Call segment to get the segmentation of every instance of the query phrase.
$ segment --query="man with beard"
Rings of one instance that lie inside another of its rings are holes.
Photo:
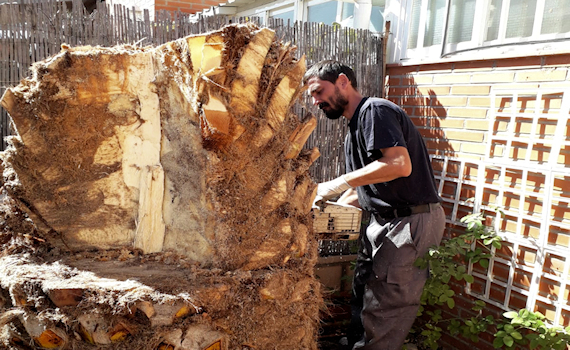
[[[345,140],[346,174],[330,181],[318,184],[315,205],[321,205],[328,200],[342,194],[337,202],[357,206],[371,213],[371,220],[365,234],[361,234],[353,284],[353,322],[349,335],[349,341],[355,342],[353,349],[378,350],[400,350],[416,317],[423,287],[430,272],[414,266],[415,260],[425,254],[429,248],[440,243],[445,225],[445,215],[440,203],[428,153],[424,141],[406,113],[397,105],[387,100],[373,97],[364,97],[358,92],[355,74],[350,67],[335,61],[323,61],[313,65],[306,73],[303,81],[314,101],[329,119],[337,119],[343,116],[349,122],[349,131]]]

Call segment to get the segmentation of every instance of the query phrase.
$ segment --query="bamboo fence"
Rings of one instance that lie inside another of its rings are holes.
[[[0,4],[0,95],[9,87],[16,85],[29,74],[29,67],[34,63],[60,52],[62,44],[73,46],[89,45],[106,47],[124,44],[144,46],[161,44],[189,35],[216,30],[227,24],[253,21],[259,25],[259,18],[239,18],[223,16],[191,16],[181,13],[157,12],[152,22],[147,10],[138,19],[135,9],[116,5],[111,6],[98,2],[95,10],[90,13],[84,7],[81,0],[59,1],[18,0],[10,3]],[[365,95],[382,96],[383,86],[382,38],[368,31],[305,22],[285,23],[281,20],[270,18],[266,26],[276,31],[278,37],[285,42],[290,42],[298,47],[297,54],[306,56],[307,66],[324,59],[335,59],[350,65],[356,72],[360,91]],[[310,170],[315,181],[324,181],[338,176],[344,172],[344,162],[343,141],[348,127],[344,121],[329,121],[309,103],[306,95],[294,109],[302,118],[308,111],[319,117],[319,124],[308,141],[306,147],[319,147],[322,156]],[[3,139],[12,133],[8,114],[1,108],[0,129]],[[3,141],[0,146],[2,150],[6,147]]]

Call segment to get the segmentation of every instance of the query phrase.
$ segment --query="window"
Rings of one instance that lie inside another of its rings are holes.
[[[546,0],[541,27],[541,33],[543,34],[570,33],[570,0]]]
[[[408,11],[408,29],[405,58],[413,60],[422,57],[436,58],[476,48],[502,46],[523,43],[536,43],[570,39],[570,0],[410,0]]]
[[[384,13],[385,1],[373,0],[372,5],[369,25],[368,28],[370,31],[379,33],[384,31]],[[340,25],[347,27],[354,27],[354,16],[355,4],[352,2],[342,2],[342,11],[340,19]]]
[[[329,25],[336,21],[337,13],[337,8],[338,2],[334,1],[326,2],[314,5],[308,5],[308,14],[307,18],[308,22],[314,22],[323,23]]]
[[[373,5],[372,8],[370,21],[369,30],[374,32],[378,32],[380,33],[384,31],[384,17],[383,13],[384,11],[384,7],[382,6],[377,6]]]
[[[295,22],[294,14],[294,10],[292,9],[288,9],[290,10],[282,11],[272,11],[271,15],[269,16],[276,18],[282,19],[285,24],[289,23],[287,22],[289,21],[291,25]]]

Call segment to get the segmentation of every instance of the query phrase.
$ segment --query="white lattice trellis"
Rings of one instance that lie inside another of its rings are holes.
[[[462,215],[496,204],[504,210],[505,217],[496,216],[495,224],[497,230],[506,241],[505,247],[496,253],[487,269],[470,266],[470,271],[477,280],[470,287],[469,292],[492,304],[505,309],[517,309],[522,307],[543,312],[553,325],[568,325],[570,321],[570,306],[568,299],[570,288],[570,200],[570,127],[568,120],[570,109],[570,92],[557,90],[511,91],[494,90],[492,94],[485,156],[480,160],[460,159],[436,156],[432,157],[441,195],[447,209],[449,222],[457,223]],[[466,200],[471,197],[476,198],[473,204]]]

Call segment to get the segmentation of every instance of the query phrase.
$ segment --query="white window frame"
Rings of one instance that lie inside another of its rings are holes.
[[[293,10],[294,12],[294,21],[307,21],[308,15],[308,7],[330,2],[336,2],[337,6],[336,11],[336,16],[334,22],[341,22],[343,8],[342,3],[346,2],[350,3],[354,3],[354,0],[313,0],[309,1],[297,0],[289,0],[276,3],[274,2],[270,3],[265,6],[257,7],[242,11],[240,11],[235,15],[240,16],[257,16],[266,18],[266,20],[273,15],[287,12]]]
[[[386,14],[386,20],[394,21],[398,18],[406,18],[403,22],[396,22],[396,27],[391,31],[400,37],[393,38],[391,45],[395,53],[390,57],[390,62],[410,64],[451,60],[459,60],[464,59],[526,56],[529,50],[529,45],[533,45],[533,51],[539,53],[553,53],[566,51],[570,40],[570,32],[547,34],[540,34],[546,0],[538,0],[535,12],[535,19],[531,36],[523,38],[505,38],[507,25],[509,0],[503,0],[500,16],[498,39],[491,41],[485,41],[486,35],[486,24],[488,9],[490,5],[490,0],[477,0],[474,21],[472,41],[452,44],[446,44],[443,37],[441,44],[423,47],[425,32],[425,25],[427,18],[428,0],[421,0],[421,10],[418,29],[417,48],[407,49],[408,39],[408,32],[411,25],[411,13],[413,0],[387,0],[394,6],[386,6],[393,12]],[[447,0],[445,5],[446,21],[451,0]],[[443,34],[445,37],[448,25],[444,23]],[[397,25],[402,25],[404,29],[397,29]],[[553,39],[560,42],[554,43]]]

